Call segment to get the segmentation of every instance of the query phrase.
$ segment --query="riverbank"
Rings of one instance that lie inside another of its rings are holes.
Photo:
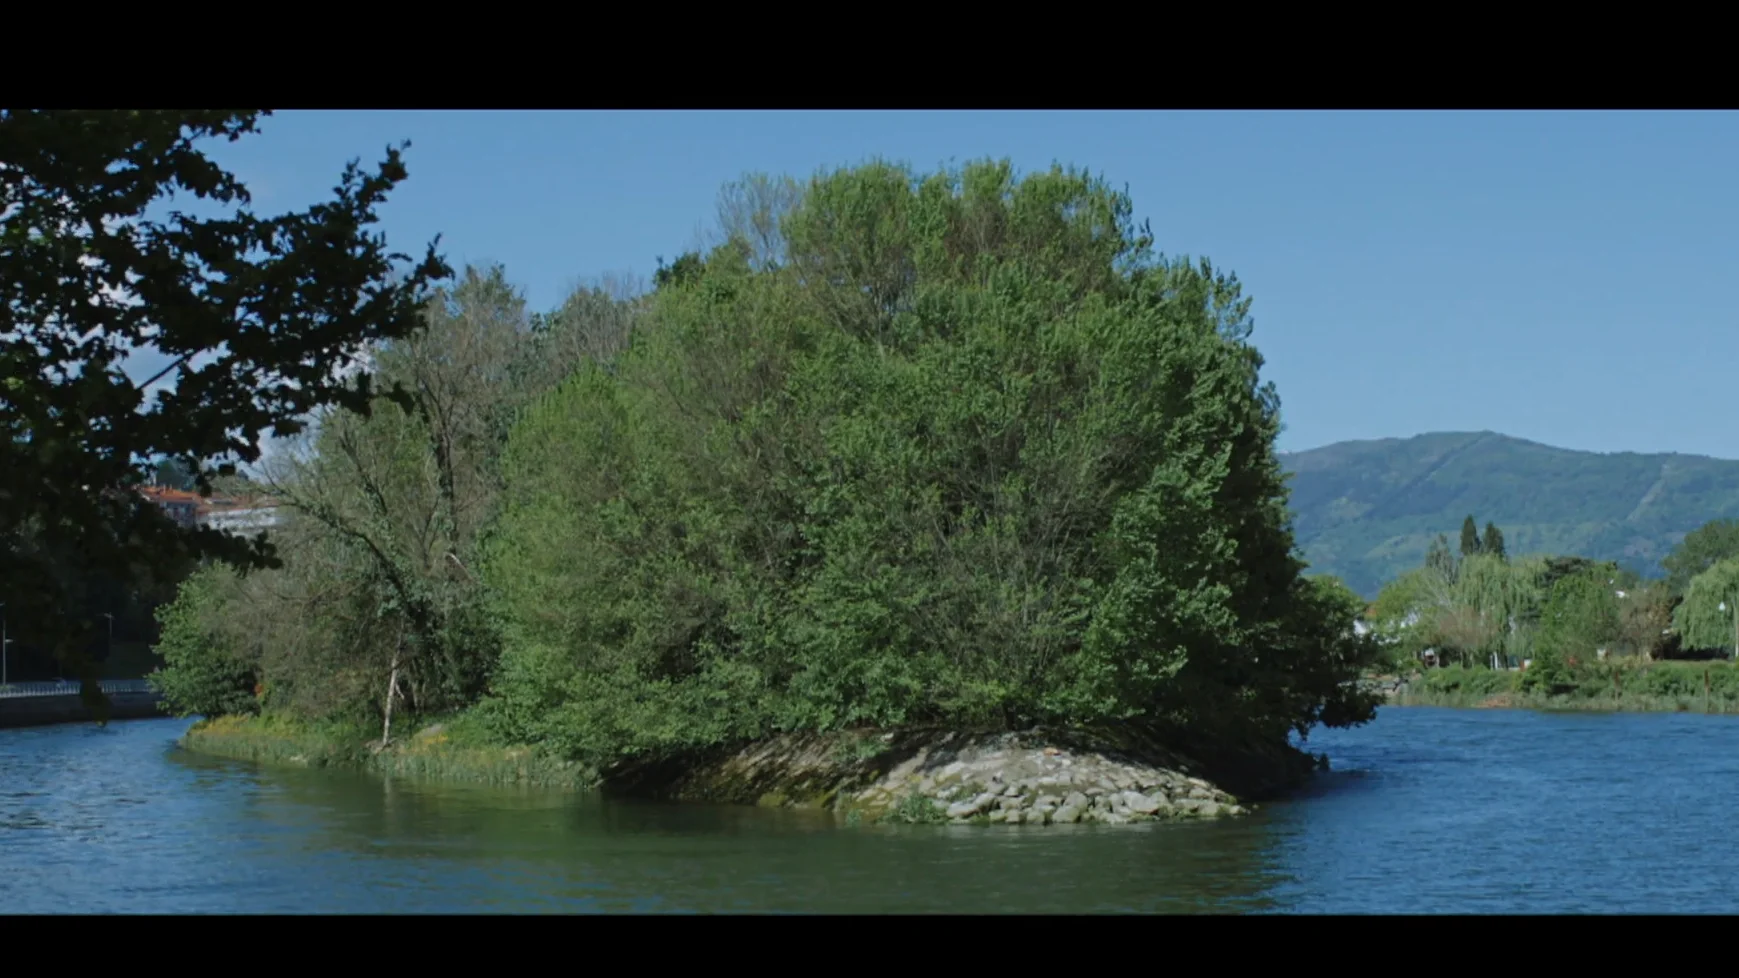
[[[314,724],[272,716],[223,718],[197,723],[181,740],[187,750],[259,763],[347,767],[395,777],[584,789],[669,801],[829,810],[848,823],[870,822],[1014,824],[1121,823],[1234,816],[1303,784],[1317,765],[1312,756],[1288,747],[1177,753],[1152,735],[1126,729],[1057,732],[977,733],[936,730],[862,731],[772,737],[757,743],[598,773],[529,748],[494,746],[464,717],[427,725],[406,740],[381,750],[361,728]]]
[[[1389,705],[1481,709],[1525,709],[1597,712],[1676,712],[1739,714],[1739,668],[1729,662],[1666,661],[1650,663],[1599,663],[1581,668],[1568,691],[1551,695],[1524,687],[1523,672],[1454,666],[1430,670],[1408,677],[1379,677],[1368,683],[1383,693]]]

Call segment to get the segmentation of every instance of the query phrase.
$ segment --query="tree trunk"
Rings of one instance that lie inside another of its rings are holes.
[[[402,628],[392,659],[386,694],[386,701],[384,709],[383,730],[380,746],[383,750],[390,742],[390,734],[394,703],[397,691],[403,641]]]

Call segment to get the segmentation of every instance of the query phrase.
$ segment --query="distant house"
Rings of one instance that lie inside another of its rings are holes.
[[[140,494],[157,505],[177,524],[184,527],[206,526],[229,532],[251,533],[278,524],[278,502],[268,497],[237,497],[217,496],[206,498],[195,493],[152,486],[138,488]]]
[[[201,507],[202,499],[194,493],[155,486],[146,486],[138,490],[142,496],[154,503],[179,525],[190,528],[197,525]]]

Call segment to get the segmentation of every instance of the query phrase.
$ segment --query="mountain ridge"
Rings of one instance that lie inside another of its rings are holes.
[[[1295,535],[1313,573],[1335,574],[1361,594],[1372,596],[1388,579],[1422,562],[1426,546],[1439,533],[1454,537],[1466,515],[1500,526],[1511,554],[1574,554],[1617,561],[1648,576],[1660,576],[1659,562],[1686,533],[1715,518],[1739,518],[1739,461],[1682,453],[1596,452],[1562,448],[1490,431],[1425,433],[1408,437],[1354,440],[1278,455],[1291,480]]]

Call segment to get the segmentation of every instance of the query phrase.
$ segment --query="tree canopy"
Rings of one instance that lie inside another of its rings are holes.
[[[1460,554],[1464,557],[1474,556],[1481,552],[1482,545],[1477,524],[1472,515],[1468,515],[1462,525],[1460,535]]]
[[[0,111],[0,451],[0,581],[13,634],[29,633],[69,652],[81,623],[51,553],[74,562],[73,574],[99,569],[125,576],[172,553],[219,557],[249,566],[272,562],[267,543],[178,528],[128,490],[149,478],[156,459],[178,459],[197,486],[208,492],[211,478],[258,459],[261,436],[295,434],[311,411],[331,403],[366,412],[373,400],[363,361],[371,345],[407,336],[419,326],[429,286],[449,273],[432,248],[417,264],[390,250],[374,226],[378,207],[407,174],[400,147],[390,149],[372,171],[353,162],[340,176],[332,199],[297,212],[267,218],[252,211],[247,188],[201,149],[206,140],[238,140],[257,130],[260,111]],[[136,381],[122,370],[129,354],[150,349],[169,361],[156,375]],[[165,205],[189,197],[214,215],[200,218]]]
[[[1674,613],[1675,626],[1682,636],[1685,645],[1692,648],[1731,649],[1739,656],[1739,558],[1728,558],[1716,562],[1692,578],[1684,593],[1684,599]]]
[[[1552,693],[1560,692],[1573,684],[1572,677],[1576,668],[1595,660],[1601,650],[1607,649],[1620,639],[1622,627],[1619,604],[1606,569],[1594,566],[1560,577],[1553,583],[1541,614],[1538,634],[1534,643],[1533,664],[1524,675],[1525,687]]]
[[[778,252],[762,256],[738,235],[665,281],[648,310],[654,326],[606,370],[593,365],[530,409],[514,429],[505,456],[506,506],[485,567],[505,643],[490,712],[505,735],[611,758],[788,730],[928,723],[979,725],[1142,718],[1205,731],[1234,727],[1266,735],[1369,718],[1371,704],[1349,686],[1367,649],[1350,634],[1360,603],[1341,589],[1304,580],[1286,527],[1285,490],[1272,445],[1279,422],[1237,280],[1203,263],[1158,258],[1125,198],[1086,174],[1059,169],[1018,179],[1005,163],[925,176],[879,163],[820,176],[785,206]]]
[[[1714,520],[1685,535],[1682,540],[1661,562],[1667,573],[1666,583],[1673,594],[1686,595],[1692,579],[1708,570],[1721,561],[1739,557],[1739,520]]]
[[[283,710],[307,717],[379,723],[383,739],[391,738],[391,712],[427,713],[467,707],[482,695],[500,645],[486,610],[478,572],[480,547],[494,522],[502,486],[500,455],[510,426],[526,406],[590,359],[611,359],[627,342],[641,303],[600,288],[577,288],[557,309],[536,315],[498,267],[467,268],[451,288],[440,288],[422,311],[426,325],[411,336],[382,343],[373,358],[377,382],[407,391],[402,401],[380,397],[367,416],[339,406],[322,411],[316,427],[278,452],[260,477],[282,505],[274,540],[283,565],[236,580],[226,571],[192,582],[163,614],[165,666],[155,677],[172,707],[190,713],[243,687],[260,693],[245,708]]]
[[[1501,532],[1490,522],[1479,552],[1458,558],[1449,552],[1446,538],[1439,536],[1427,553],[1425,564],[1388,582],[1370,607],[1375,636],[1403,668],[1413,663],[1422,651],[1435,650],[1443,662],[1515,664],[1531,657],[1591,662],[1601,651],[1653,660],[1674,653],[1678,638],[1671,630],[1674,600],[1663,583],[1643,583],[1636,574],[1613,563],[1578,557],[1528,557],[1511,560],[1504,552]]]
[[[1503,559],[1507,556],[1504,537],[1501,530],[1493,522],[1487,522],[1480,548],[1481,552]]]

